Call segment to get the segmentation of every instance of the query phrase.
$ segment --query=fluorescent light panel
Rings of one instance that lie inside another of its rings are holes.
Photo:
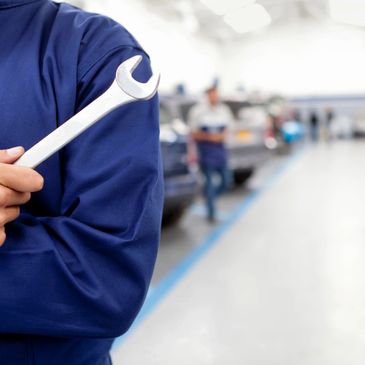
[[[241,33],[245,33],[254,31],[266,26],[268,26],[271,22],[271,18],[269,14],[263,6],[258,4],[252,4],[254,5],[244,7],[237,10],[228,14],[224,18],[225,22],[233,28],[236,32]]]
[[[250,5],[254,4],[256,0],[202,0],[200,1],[214,12],[219,15],[224,15],[229,13],[230,12],[248,5]]]
[[[352,25],[359,26],[365,26],[365,0],[329,0],[329,5],[330,15],[335,21]]]

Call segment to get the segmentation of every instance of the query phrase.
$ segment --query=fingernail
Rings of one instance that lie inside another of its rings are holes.
[[[21,152],[22,154],[23,148],[21,147],[16,147],[9,149],[6,151],[8,155],[14,157],[12,156],[16,156],[20,154]]]

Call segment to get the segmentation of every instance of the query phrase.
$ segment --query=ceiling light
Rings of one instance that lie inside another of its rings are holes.
[[[219,15],[223,15],[227,14],[232,11],[242,7],[245,6],[254,4],[256,0],[202,0],[200,1],[214,12]]]
[[[200,26],[199,21],[197,17],[191,4],[184,1],[181,1],[176,4],[176,7],[180,13],[180,14],[182,18],[182,22],[185,27],[186,30],[191,33],[195,33],[199,30]]]
[[[330,15],[332,19],[338,22],[344,23],[357,26],[365,26],[365,0],[329,0],[329,7]]]
[[[269,14],[263,6],[258,4],[254,4],[250,6],[244,7],[226,15],[224,18],[225,22],[233,28],[236,32],[241,33],[245,33],[254,31],[266,26],[268,26],[271,22],[271,18]]]

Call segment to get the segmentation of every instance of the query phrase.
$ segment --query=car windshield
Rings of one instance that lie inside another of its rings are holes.
[[[222,102],[229,107],[235,118],[237,120],[239,116],[239,112],[244,108],[250,107],[251,105],[252,104],[246,101],[230,101],[232,100],[226,101],[226,100]]]
[[[192,108],[196,103],[197,102],[187,102],[180,104],[180,114],[183,121],[188,122],[188,119],[190,111]]]
[[[257,124],[265,124],[267,119],[267,114],[264,108],[259,106],[253,106],[249,107],[245,107],[241,108],[238,112],[238,119],[240,122],[249,123],[255,122]]]

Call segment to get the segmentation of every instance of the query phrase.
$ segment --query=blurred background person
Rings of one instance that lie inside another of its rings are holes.
[[[215,198],[226,190],[230,183],[230,175],[227,162],[227,151],[225,145],[225,141],[232,122],[234,118],[228,106],[220,102],[218,90],[216,85],[206,90],[206,100],[193,107],[189,114],[189,122],[192,132],[192,137],[196,142],[198,150],[199,165],[205,178],[204,195],[207,207],[207,218],[209,222],[216,222],[216,217]],[[215,183],[219,178],[219,184]]]
[[[335,117],[335,115],[333,110],[331,107],[327,107],[329,108],[326,108],[326,120],[325,131],[325,135],[326,141],[331,141],[332,139],[332,123]]]
[[[310,115],[310,134],[312,142],[318,142],[319,136],[319,119],[317,114],[316,111],[313,110]]]

